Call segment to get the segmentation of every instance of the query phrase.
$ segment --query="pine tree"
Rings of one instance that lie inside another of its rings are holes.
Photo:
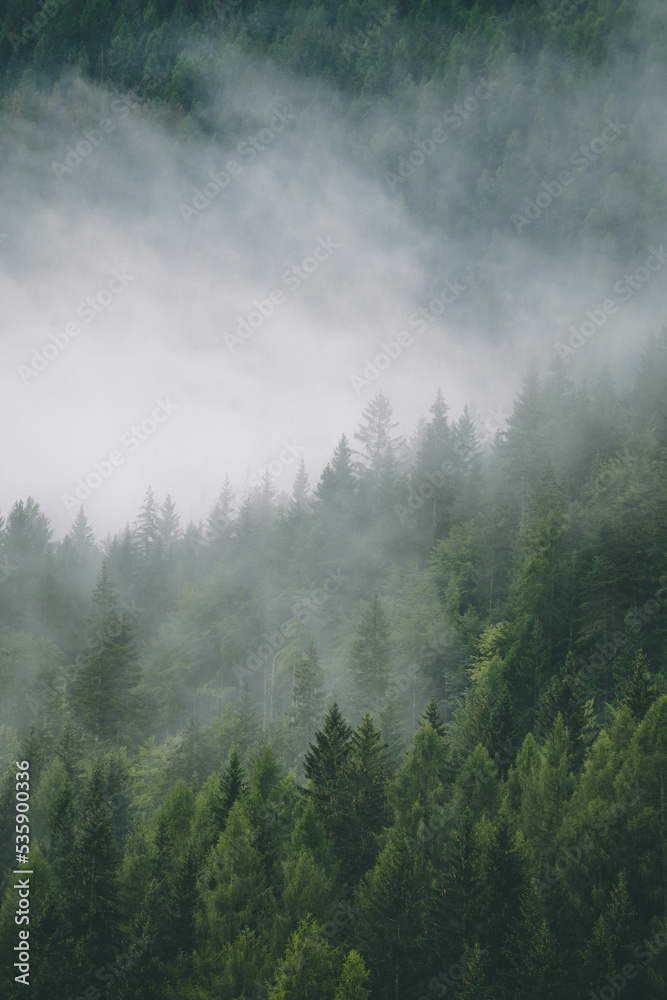
[[[345,777],[350,749],[351,728],[346,725],[340,713],[338,705],[334,703],[327,714],[322,729],[315,734],[315,739],[304,759],[304,772],[309,782],[308,793],[312,798],[318,814],[322,821],[334,854],[339,858],[344,858],[347,838],[346,823],[347,807],[346,782]]]
[[[323,683],[323,677],[318,658],[317,650],[314,640],[311,640],[305,653],[301,658],[295,670],[293,687],[294,720],[303,741],[301,746],[305,749],[309,745],[317,724],[321,719],[323,703],[322,687]]]
[[[533,831],[540,851],[546,855],[552,849],[562,825],[565,813],[565,805],[571,794],[574,785],[571,767],[571,740],[562,718],[559,713],[540,753],[541,761],[539,776],[539,798],[540,806],[539,827]]]
[[[378,852],[377,838],[389,819],[387,797],[389,774],[389,760],[388,747],[381,742],[381,736],[368,712],[352,735],[344,777],[347,801],[347,853],[345,872],[350,883],[355,885],[375,861]]]
[[[215,505],[208,518],[206,529],[206,540],[208,545],[216,545],[228,531],[232,522],[232,515],[235,497],[230,478],[227,474]]]
[[[364,877],[356,895],[356,904],[359,909],[356,926],[355,942],[370,972],[372,996],[396,1000],[404,995],[419,968],[420,957],[417,937],[421,893],[423,889],[413,872],[409,849],[402,839],[390,837],[372,870]]]
[[[636,938],[638,929],[636,915],[628,889],[626,875],[621,871],[610,893],[610,899],[605,909],[598,918],[593,929],[592,935],[582,950],[585,988],[598,993],[601,985],[608,977],[617,977],[626,961],[629,948]]]
[[[232,806],[237,800],[241,800],[245,797],[247,790],[247,784],[244,778],[244,774],[240,756],[237,748],[233,747],[227,764],[219,780],[219,809],[216,817],[219,827],[223,829]]]
[[[230,945],[243,928],[259,931],[267,930],[273,911],[272,897],[267,885],[263,866],[253,842],[251,827],[241,805],[238,801],[232,806],[225,829],[208,859],[199,883],[199,891],[201,911],[200,931],[218,950]]]
[[[397,700],[388,693],[381,701],[377,714],[377,720],[383,743],[387,746],[390,769],[394,770],[399,764],[405,752],[405,734],[401,718],[401,714]]]
[[[421,717],[423,721],[428,721],[438,736],[444,737],[445,733],[444,726],[440,719],[437,703],[433,695],[431,696],[424,715]]]
[[[389,645],[390,630],[388,622],[377,591],[376,590],[370,602],[363,610],[351,650],[350,665],[354,685],[361,707],[377,714],[384,698],[390,678]]]
[[[542,433],[543,417],[541,397],[542,392],[540,379],[536,367],[532,364],[516,400],[512,414],[509,418],[501,450],[506,466],[506,474],[516,497],[518,524],[522,526],[527,513],[528,498],[544,465],[544,449]]]
[[[269,993],[268,1000],[333,1000],[336,988],[336,972],[337,962],[334,950],[327,944],[321,941],[318,927],[314,920],[309,917],[301,922],[298,928],[291,936],[283,959],[279,962],[275,980]]]
[[[180,520],[173,502],[170,495],[168,493],[160,509],[159,526],[159,536],[163,552],[167,554],[172,553],[176,544],[182,538],[182,532],[179,525]]]
[[[120,859],[112,827],[111,811],[106,799],[106,778],[102,760],[98,757],[94,763],[83,803],[70,863],[64,877],[67,902],[67,918],[75,939],[74,964],[87,966],[92,972],[102,964],[118,943],[117,908],[117,878]]]
[[[72,682],[73,703],[87,731],[93,736],[95,742],[115,740],[118,745],[122,737],[133,734],[139,715],[139,702],[135,693],[139,680],[131,624],[126,613],[119,614],[116,608],[117,595],[109,577],[105,560],[93,598],[94,610],[87,624],[88,638],[82,654],[83,662]]]
[[[143,560],[148,560],[154,555],[157,547],[160,543],[161,537],[161,527],[159,511],[152,489],[149,487],[146,493],[143,505],[135,522],[134,536],[138,553]]]
[[[661,686],[656,678],[651,677],[646,658],[640,649],[635,659],[632,676],[626,680],[620,704],[627,706],[635,719],[640,723],[644,720],[649,709],[659,695],[664,692],[664,680]]]
[[[352,455],[346,435],[342,436],[336,447],[331,461],[322,472],[320,481],[315,492],[319,500],[326,506],[343,513],[351,509],[357,485],[357,480],[352,461]]]
[[[450,516],[449,512],[455,496],[455,472],[453,438],[447,419],[447,409],[442,392],[438,389],[436,398],[430,409],[433,418],[425,425],[419,450],[414,465],[411,478],[412,489],[422,499],[426,494],[426,502],[416,513],[430,546],[449,531]]]
[[[361,957],[357,951],[351,950],[346,957],[338,986],[333,1000],[368,1000],[371,991],[366,987],[369,977],[369,973]]]
[[[95,537],[92,529],[85,515],[82,505],[79,510],[68,535],[71,540],[80,559],[85,559],[92,555],[96,549]]]
[[[589,740],[588,731],[588,711],[582,687],[576,684],[576,672],[574,656],[570,650],[567,655],[563,668],[559,675],[553,678],[543,692],[539,703],[535,730],[537,738],[545,738],[552,729],[559,713],[568,731],[570,739],[572,766],[577,771],[582,765]]]
[[[556,1000],[561,993],[559,985],[562,979],[561,964],[556,942],[543,910],[542,902],[535,886],[531,885],[523,891],[520,906],[520,915],[510,927],[504,948],[505,958],[503,965],[507,970],[503,977],[504,997],[520,1000],[532,1000],[537,996],[550,1000]]]
[[[369,501],[386,503],[395,483],[404,445],[403,439],[392,434],[398,424],[392,422],[392,408],[388,398],[382,393],[378,393],[363,411],[364,422],[354,436],[361,444],[360,460],[357,464],[357,471],[362,487],[366,488]]]
[[[471,947],[479,941],[480,919],[483,909],[481,888],[482,872],[479,848],[475,838],[475,823],[472,812],[466,808],[457,827],[453,830],[450,842],[445,849],[444,858],[437,863],[426,897],[425,911],[424,936],[442,966],[451,962],[451,954],[460,955],[465,946]]]
[[[307,508],[310,495],[310,488],[307,470],[303,458],[299,464],[294,482],[291,503],[292,512],[296,514],[301,513]]]

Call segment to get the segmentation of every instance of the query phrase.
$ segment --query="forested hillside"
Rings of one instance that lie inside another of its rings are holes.
[[[32,986],[37,996],[80,996],[89,983],[115,997],[442,997],[449,980],[464,997],[568,997],[598,990],[633,963],[626,996],[663,997],[667,981],[663,926],[667,903],[664,778],[667,731],[665,481],[667,351],[655,339],[648,344],[635,382],[621,393],[605,372],[592,385],[575,384],[558,358],[547,373],[528,371],[507,426],[482,448],[469,410],[454,419],[440,393],[413,435],[400,438],[387,397],[380,393],[367,406],[354,442],[342,437],[312,490],[302,464],[291,496],[276,496],[269,477],[242,498],[226,482],[206,523],[181,529],[173,504],[148,492],[134,524],[98,545],[81,510],[66,538],[55,543],[38,501],[17,501],[2,526],[2,652],[3,856],[12,865],[14,761],[30,760],[34,938],[40,942]],[[13,891],[7,891],[3,939],[13,940]],[[112,962],[131,953],[125,972]]]
[[[173,492],[154,491],[140,461],[133,471],[140,501],[132,521],[96,538],[92,473],[64,493],[19,496],[0,516],[0,996],[97,1000],[567,1000],[664,1000],[667,992],[667,340],[659,270],[665,262],[667,26],[661,5],[627,0],[425,0],[394,3],[225,0],[6,0],[0,18],[0,282],[14,310],[26,273],[45,312],[50,255],[59,257],[53,309],[68,318],[76,302],[58,291],[99,228],[99,256],[132,244],[157,246],[184,313],[169,305],[196,362],[182,374],[203,394],[212,333],[243,397],[256,356],[291,337],[295,312],[278,332],[239,333],[250,310],[233,299],[220,329],[215,294],[257,276],[263,289],[316,244],[336,248],[328,293],[309,285],[304,293],[318,342],[317,371],[299,351],[294,368],[320,393],[344,346],[346,414],[354,398],[356,433],[336,432],[318,469],[289,436],[260,476],[216,482],[217,501],[200,522],[183,517],[176,500],[185,478],[174,454]],[[38,355],[31,317],[22,365],[6,365],[26,402],[6,447],[41,398],[79,407],[63,455],[92,413],[103,332],[50,341],[67,356]],[[416,426],[399,426],[382,366],[416,377],[401,351],[431,351],[441,387],[433,399],[416,383],[422,415]],[[491,383],[511,368],[513,404],[506,419],[483,394],[458,407],[457,364],[465,353]],[[127,333],[118,319],[118,355],[131,336],[151,342],[151,372],[177,339],[147,307]],[[238,448],[240,418],[201,428],[219,465]],[[137,253],[147,303],[156,298],[156,257]],[[273,422],[268,378],[253,396],[257,423]],[[386,319],[399,299],[413,333],[397,335]],[[128,360],[118,398],[142,371]],[[65,535],[47,514],[56,508],[71,520]],[[317,421],[302,401],[301,424]],[[213,456],[197,485],[213,477]],[[28,453],[25,482],[36,481]]]

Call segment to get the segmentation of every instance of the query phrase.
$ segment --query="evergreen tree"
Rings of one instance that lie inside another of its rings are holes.
[[[308,793],[311,797],[326,831],[328,840],[336,857],[341,858],[345,856],[347,839],[346,821],[348,806],[346,782],[345,778],[350,750],[351,728],[346,725],[340,713],[338,705],[334,702],[326,716],[323,727],[315,735],[315,739],[304,759],[304,773],[309,782]]]
[[[362,487],[366,489],[368,502],[387,503],[387,496],[391,497],[392,489],[395,483],[402,457],[403,439],[392,434],[398,424],[392,422],[392,408],[388,398],[382,393],[378,393],[363,411],[364,422],[354,436],[361,443],[360,460],[357,464],[357,471]]]
[[[247,784],[245,780],[240,756],[237,748],[233,747],[227,764],[219,780],[219,810],[216,817],[219,827],[223,829],[234,802],[243,799],[247,791]]]
[[[293,692],[294,716],[295,724],[302,735],[304,748],[308,746],[322,714],[323,700],[322,690],[323,682],[322,672],[320,667],[315,643],[312,639],[305,653],[300,659],[294,673]]]
[[[156,549],[160,543],[162,535],[160,513],[152,490],[149,486],[144,499],[144,502],[135,522],[134,536],[136,541],[137,551],[144,560],[150,559],[155,553]]]
[[[94,533],[86,517],[82,505],[79,510],[68,535],[80,559],[87,559],[95,552],[96,548]]]
[[[310,494],[310,489],[308,475],[305,463],[302,458],[299,464],[294,482],[291,503],[293,512],[298,513],[303,512],[308,505]]]
[[[413,873],[410,852],[404,841],[390,837],[372,870],[364,877],[355,897],[358,909],[355,940],[364,961],[370,972],[371,996],[400,998],[414,979],[419,963],[417,932],[419,921],[420,892],[422,888]]]
[[[355,690],[358,696],[360,705],[373,713],[377,713],[384,698],[390,677],[389,644],[390,634],[389,625],[377,590],[368,605],[363,609],[351,651],[350,664]]]
[[[115,741],[119,746],[121,739],[133,734],[139,717],[139,703],[135,690],[139,682],[131,624],[126,613],[119,614],[116,608],[117,594],[110,580],[105,560],[93,598],[93,612],[87,623],[87,642],[82,653],[83,662],[72,682],[72,691],[75,708],[85,727],[96,743],[103,741]]]
[[[85,968],[87,980],[118,945],[117,880],[120,859],[112,826],[111,811],[106,799],[106,778],[102,760],[98,757],[94,763],[82,806],[70,863],[64,875],[67,903],[67,919],[74,941],[74,967]]]
[[[429,723],[438,736],[444,737],[445,733],[444,727],[440,719],[437,703],[433,695],[431,696],[422,720]]]
[[[162,549],[167,554],[172,553],[176,544],[182,536],[182,534],[179,524],[180,520],[173,502],[169,493],[160,508],[159,525],[159,537]]]
[[[381,743],[381,736],[368,712],[352,735],[345,773],[345,781],[347,801],[347,855],[345,869],[350,884],[356,884],[374,863],[378,853],[377,838],[388,821],[387,789],[389,777],[388,748]]]

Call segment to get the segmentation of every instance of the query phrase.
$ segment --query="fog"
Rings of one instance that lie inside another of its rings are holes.
[[[202,66],[201,101],[228,137],[224,142],[176,122],[183,112],[155,111],[148,80],[143,92],[113,93],[65,76],[34,113],[35,124],[10,113],[0,126],[2,202],[0,261],[2,395],[5,413],[0,511],[4,514],[19,497],[35,496],[61,538],[74,520],[77,481],[98,473],[83,507],[99,538],[133,520],[149,483],[159,498],[171,493],[184,523],[207,516],[227,472],[238,489],[268,467],[276,489],[289,492],[301,457],[314,485],[343,431],[351,441],[366,403],[380,390],[390,397],[402,434],[410,435],[441,387],[454,418],[470,403],[486,440],[501,426],[531,359],[544,371],[559,351],[577,376],[595,375],[604,359],[621,382],[631,375],[645,337],[660,330],[661,232],[644,228],[617,238],[613,233],[640,203],[639,152],[645,174],[664,161],[664,140],[653,126],[663,117],[658,92],[652,104],[619,55],[616,77],[580,79],[574,108],[569,87],[553,100],[553,120],[536,120],[516,144],[517,178],[501,177],[479,160],[478,139],[506,149],[527,100],[513,56],[496,78],[461,79],[450,105],[422,86],[364,103],[334,92],[323,80],[296,83],[269,62],[258,61],[229,48],[189,52]],[[574,197],[585,228],[579,254],[533,235],[559,208]],[[543,172],[527,185],[519,165],[524,151],[542,149]],[[607,159],[615,166],[600,209],[596,162]],[[568,75],[554,53],[530,72]],[[458,211],[473,184],[478,192],[474,218]],[[452,225],[437,226],[432,208],[446,200]],[[407,185],[418,186],[420,210],[406,203]]]

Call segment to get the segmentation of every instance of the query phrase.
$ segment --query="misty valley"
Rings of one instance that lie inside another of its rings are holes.
[[[667,992],[667,349],[663,271],[667,230],[667,18],[658,0],[319,0],[8,0],[0,14],[0,377],[5,414],[0,520],[0,997],[72,1000],[608,1000],[664,1000]]]

